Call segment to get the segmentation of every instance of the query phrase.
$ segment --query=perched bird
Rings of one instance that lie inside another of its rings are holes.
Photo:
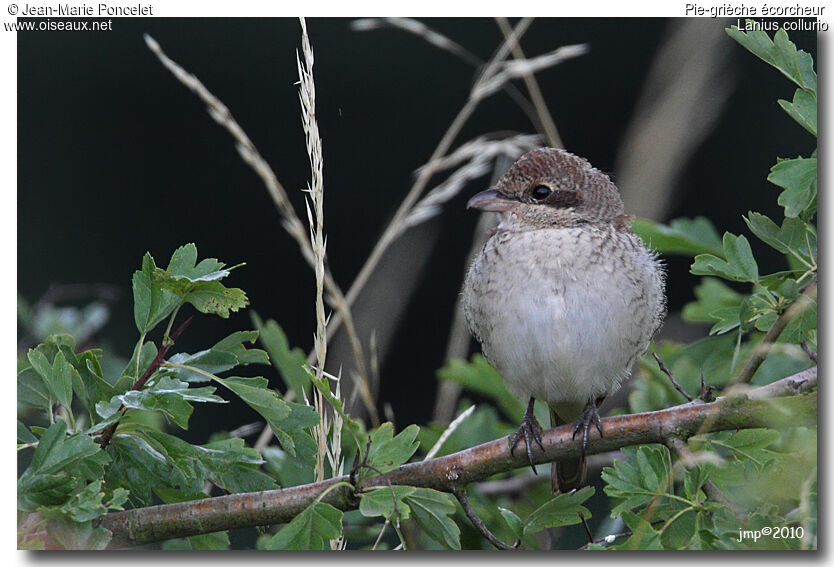
[[[585,452],[591,423],[603,434],[597,406],[629,376],[635,357],[645,352],[665,313],[664,272],[658,260],[632,231],[615,183],[583,159],[561,149],[543,148],[529,152],[512,165],[495,186],[472,197],[466,207],[501,213],[501,223],[471,264],[463,287],[463,307],[471,332],[481,345],[484,355],[504,379],[510,391],[529,402],[520,428],[510,439],[512,451],[523,437],[531,465],[534,440],[541,447],[541,428],[533,412],[535,398],[548,403],[552,426],[575,422],[574,437],[581,431],[581,458],[552,463],[553,492],[566,492],[583,485],[586,473]]]

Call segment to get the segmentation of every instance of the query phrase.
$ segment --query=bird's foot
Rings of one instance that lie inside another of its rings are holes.
[[[533,470],[534,474],[537,474],[532,452],[532,443],[534,440],[543,451],[544,449],[542,442],[542,428],[539,423],[534,414],[534,399],[531,398],[522,420],[520,428],[509,439],[511,454],[512,455],[517,445],[522,438],[525,440],[526,450],[529,462]]]
[[[588,437],[591,424],[593,423],[598,431],[601,437],[603,437],[603,433],[601,424],[601,420],[598,412],[595,399],[590,399],[585,406],[580,416],[575,424],[572,438],[575,438],[578,432],[582,430],[581,454],[584,459],[588,442]]]

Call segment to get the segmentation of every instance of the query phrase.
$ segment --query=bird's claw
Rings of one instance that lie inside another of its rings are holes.
[[[584,459],[588,442],[588,437],[591,424],[593,423],[602,438],[603,436],[601,421],[597,408],[595,400],[591,399],[585,406],[580,416],[575,424],[572,437],[574,440],[579,430],[583,431],[581,447],[581,454]]]
[[[532,398],[525,413],[520,427],[509,439],[511,454],[512,456],[517,445],[522,438],[525,440],[526,450],[529,463],[535,475],[537,474],[532,452],[532,443],[534,440],[543,451],[544,449],[542,439],[542,428],[535,416],[533,409],[534,402]]]

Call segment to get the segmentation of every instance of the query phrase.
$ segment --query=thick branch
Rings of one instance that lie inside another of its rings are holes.
[[[765,399],[759,398],[762,392],[772,395],[805,391],[816,385],[816,369],[814,368],[732,398],[721,398],[711,403],[694,402],[659,411],[606,418],[602,420],[604,439],[592,430],[586,454],[598,454],[631,445],[664,442],[671,437],[686,439],[697,434],[724,430],[769,427],[814,426],[817,422],[817,394]],[[235,494],[202,500],[155,506],[108,514],[100,525],[114,532],[110,547],[126,547],[222,530],[285,523],[300,513],[318,496],[332,484],[345,481],[347,476],[321,482],[271,491]],[[406,464],[382,476],[374,477],[363,482],[365,488],[393,484],[432,488],[450,493],[472,482],[528,465],[525,448],[511,455],[506,437],[455,453],[426,461]],[[580,446],[572,437],[572,426],[567,425],[545,431],[543,435],[544,451],[536,449],[533,454],[535,464],[579,456]],[[329,491],[323,501],[343,510],[356,509],[359,500],[345,487]]]

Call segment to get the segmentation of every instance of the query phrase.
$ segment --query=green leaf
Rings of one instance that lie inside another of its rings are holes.
[[[801,89],[796,89],[792,103],[782,99],[778,100],[778,104],[798,123],[813,135],[817,137],[817,99],[816,94],[813,90],[799,88]]]
[[[283,487],[288,487],[311,483],[315,481],[314,472],[314,467],[296,457],[292,457],[286,452],[275,445],[264,448],[263,453],[263,457],[266,461],[265,468],[270,475],[277,480],[278,484]]]
[[[779,342],[800,343],[811,340],[817,331],[818,323],[818,305],[816,299],[808,297],[808,300],[800,310],[788,323],[783,331],[778,337]]]
[[[230,311],[235,312],[248,305],[248,299],[244,291],[238,288],[227,288],[218,282],[197,282],[188,292],[185,296],[185,301],[192,304],[198,311],[208,314],[216,314],[223,318],[228,318]]]
[[[249,304],[246,295],[240,288],[227,288],[218,281],[229,275],[229,269],[224,269],[225,265],[212,258],[206,259],[197,264],[197,247],[192,243],[179,248],[174,252],[166,270],[156,268],[153,272],[153,284],[178,296],[180,301],[190,303],[201,313],[216,314],[224,318],[228,318],[230,311],[237,311]]]
[[[17,395],[18,403],[37,409],[51,411],[52,401],[52,395],[44,380],[32,366],[27,366],[18,372],[17,379]]]
[[[785,217],[796,217],[814,204],[817,193],[817,158],[799,158],[782,160],[772,167],[767,180],[784,189],[778,199],[778,203],[785,208]]]
[[[179,469],[175,469],[169,462],[165,454],[151,444],[148,439],[133,434],[117,433],[113,437],[107,450],[113,461],[107,472],[105,479],[106,485],[113,488],[122,487],[130,491],[130,500],[135,504],[142,506],[149,506],[153,504],[152,490],[169,487],[192,493],[200,489],[202,482],[195,482],[189,470],[187,475],[183,473],[186,463],[179,463]]]
[[[285,526],[275,535],[267,541],[264,548],[270,550],[321,550],[330,549],[329,540],[339,538],[342,533],[342,524],[343,512],[326,503],[315,501]]]
[[[374,489],[361,494],[359,510],[362,515],[368,517],[372,517],[381,516],[396,523],[394,516],[394,501],[395,497],[400,520],[406,519],[410,517],[410,507],[403,501],[406,497],[411,495],[417,490],[415,487],[395,485],[391,487],[386,486],[374,488]]]
[[[328,378],[324,377],[317,379],[314,373],[310,370],[307,371],[313,386],[321,393],[323,397],[338,415],[343,419],[343,423],[353,438],[360,453],[360,458],[364,458],[365,445],[364,434],[364,427],[362,423],[354,419],[345,412],[343,406],[342,401],[334,396],[330,390]]]
[[[64,406],[67,410],[71,410],[73,373],[78,374],[67,362],[63,353],[59,351],[56,355],[51,365],[44,354],[38,350],[29,350],[28,357],[34,370],[40,375],[48,389],[52,399]]]
[[[37,510],[43,517],[52,519],[63,518],[70,519],[76,522],[87,522],[99,518],[110,510],[123,510],[122,505],[127,499],[127,491],[118,487],[110,496],[109,500],[105,503],[104,499],[107,495],[103,490],[103,484],[101,480],[97,480],[86,485],[62,506],[58,507],[42,507]]]
[[[18,444],[23,444],[34,443],[38,441],[38,438],[33,434],[28,429],[22,422],[18,420],[17,423],[17,440]]]
[[[261,377],[250,378],[238,377],[231,377],[223,379],[216,378],[216,380],[231,390],[253,409],[266,419],[282,446],[291,456],[296,456],[296,441],[303,428],[313,427],[318,421],[318,416],[312,408],[299,404],[291,404],[282,399],[276,391],[269,389],[267,380]]]
[[[189,418],[193,410],[191,403],[228,403],[224,399],[212,393],[217,389],[212,386],[208,386],[197,388],[190,388],[188,383],[168,376],[164,376],[149,387],[145,387],[141,390],[131,390],[122,395],[115,397],[127,408],[160,411],[180,427],[187,430]],[[114,405],[112,400],[110,406]]]
[[[469,362],[458,359],[450,360],[447,366],[437,371],[437,375],[440,380],[456,382],[470,390],[487,397],[496,402],[501,409],[515,422],[520,422],[525,408],[506,387],[504,381],[500,375],[486,360],[481,354],[474,354]]]
[[[179,302],[179,298],[173,293],[162,288],[158,281],[154,277],[154,273],[158,269],[151,254],[147,252],[143,258],[142,269],[134,273],[132,283],[134,299],[134,317],[137,328],[142,335],[146,334],[164,319],[170,315]]]
[[[710,220],[704,217],[697,217],[693,219],[680,218],[671,221],[668,226],[646,219],[636,219],[632,225],[632,229],[644,242],[648,247],[661,253],[692,255],[707,253],[718,255],[722,254],[721,238]]]
[[[217,343],[209,349],[192,354],[182,353],[175,354],[169,358],[169,363],[195,367],[211,374],[219,374],[240,365],[257,364],[269,364],[269,359],[266,352],[260,349],[246,348],[245,343],[253,343],[258,337],[258,331],[240,331],[231,334]],[[190,382],[202,382],[210,380],[206,375],[186,369],[170,368],[180,379]]]
[[[66,423],[57,421],[46,430],[34,452],[31,463],[18,480],[18,509],[25,511],[33,511],[39,506],[63,505],[73,493],[82,490],[86,480],[100,478],[104,473],[103,465],[109,461],[108,457],[88,435],[66,435]]]
[[[310,377],[306,370],[306,355],[300,348],[291,348],[286,335],[278,323],[270,319],[264,323],[256,312],[251,312],[252,322],[260,333],[259,340],[269,354],[269,358],[283,379],[287,388],[294,391],[299,400],[310,394]]]
[[[626,541],[619,545],[614,547],[616,549],[657,550],[662,548],[660,541],[661,533],[654,529],[651,524],[636,514],[624,510],[621,515],[624,522],[633,533]]]
[[[785,217],[781,228],[766,216],[750,211],[747,218],[743,217],[750,230],[759,238],[773,248],[784,254],[795,254],[799,256],[805,261],[810,263],[816,255],[816,231],[807,223],[797,218]]]
[[[262,491],[278,488],[270,476],[259,470],[264,461],[255,449],[246,447],[243,439],[232,438],[216,441],[203,445],[192,445],[171,435],[151,430],[145,430],[141,434],[155,449],[164,455],[179,477],[177,483],[188,490],[200,490],[203,482],[210,481],[229,493]]]
[[[156,345],[152,342],[144,342],[138,352],[138,342],[135,348],[130,360],[122,371],[120,380],[113,387],[117,393],[122,393],[132,386],[135,381],[139,378],[150,365],[155,358],[158,352]],[[124,386],[126,384],[128,385],[123,391],[119,391],[119,388]],[[136,363],[137,355],[139,359],[138,369]],[[129,380],[125,380],[125,376],[129,377]]]
[[[228,535],[228,531],[221,531],[207,534],[203,534],[186,538],[179,538],[165,541],[162,545],[162,550],[225,550],[230,548],[230,541]]]
[[[710,468],[708,465],[695,465],[684,474],[684,492],[687,498],[696,502],[700,502],[704,500],[705,496],[701,490],[703,486],[709,478]]]
[[[499,506],[498,509],[501,515],[509,527],[515,537],[520,540],[524,534],[524,523],[519,516],[510,510]]]
[[[695,257],[690,272],[699,275],[719,276],[734,281],[741,281],[758,282],[758,268],[748,241],[744,236],[736,236],[726,231],[723,238],[723,255],[725,260],[709,254],[701,254]]]
[[[694,293],[697,301],[685,304],[682,314],[683,320],[691,322],[711,322],[716,323],[710,331],[710,335],[724,333],[739,325],[739,309],[744,296],[731,288],[717,278],[702,278],[700,285],[695,286]]]
[[[419,444],[416,440],[419,431],[419,427],[413,423],[395,437],[393,435],[393,425],[388,421],[379,427],[371,436],[371,443],[368,454],[368,464],[374,467],[381,473],[385,473],[395,469],[407,461],[418,450]],[[373,471],[369,471],[373,476]]]
[[[214,281],[225,278],[237,266],[224,270],[225,264],[213,258],[207,258],[202,260],[199,264],[196,262],[198,255],[196,245],[192,242],[176,249],[173,253],[166,271],[172,275],[182,277],[192,281]]]
[[[668,450],[662,445],[642,445],[634,447],[625,447],[621,450],[626,457],[626,460],[615,460],[612,467],[604,467],[601,476],[607,484],[604,488],[605,493],[620,502],[611,510],[612,517],[626,510],[638,510],[654,498],[668,494],[668,489],[671,483],[671,465]]]
[[[460,531],[457,525],[450,516],[455,512],[456,508],[452,497],[445,493],[426,488],[417,488],[413,493],[405,497],[404,500],[411,510],[411,515],[428,536],[447,548],[457,550],[461,549],[460,540]]]
[[[524,524],[524,533],[533,533],[546,528],[557,527],[577,524],[581,522],[580,513],[587,519],[591,517],[591,512],[581,504],[590,498],[596,492],[592,486],[585,486],[577,491],[561,494],[546,502],[529,515]]]
[[[797,50],[795,45],[789,39],[784,29],[779,29],[775,34],[773,40],[763,31],[759,30],[747,32],[740,31],[737,26],[732,26],[726,30],[729,35],[749,51],[781,72],[800,87],[816,92],[817,86],[817,76],[814,70],[812,57],[803,50]],[[752,20],[745,20],[751,28],[757,24]]]

